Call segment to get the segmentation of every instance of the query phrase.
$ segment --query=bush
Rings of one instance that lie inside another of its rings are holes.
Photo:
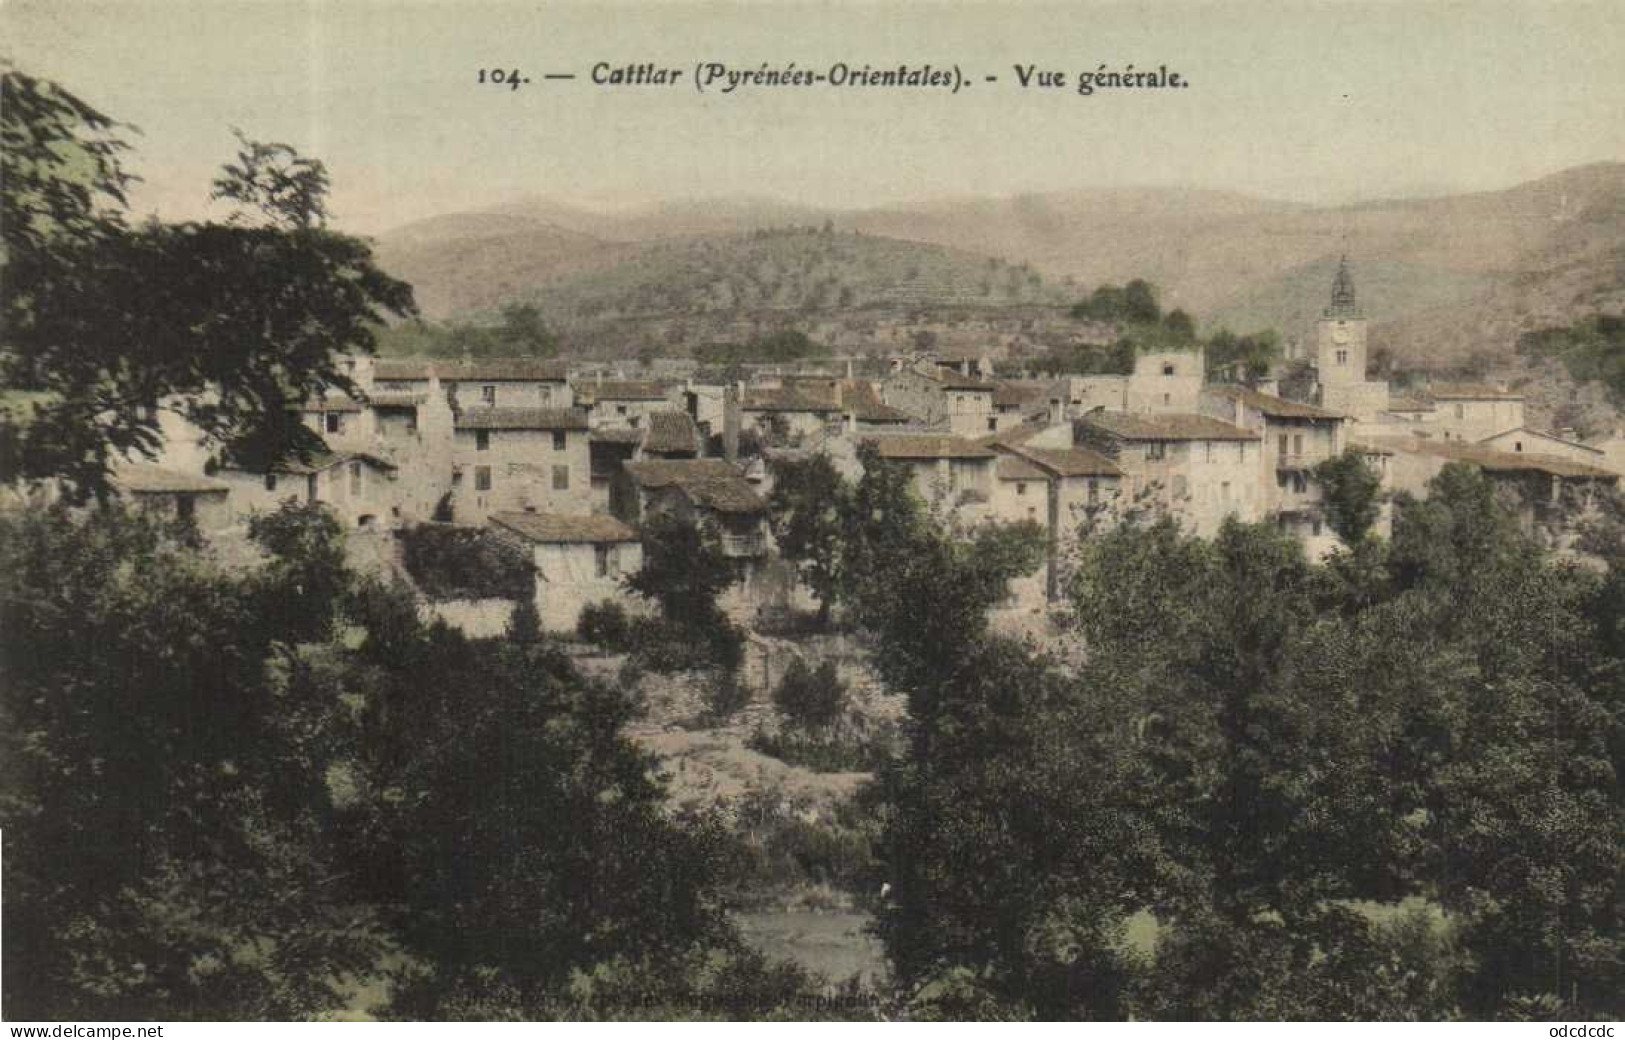
[[[773,696],[775,707],[794,726],[803,730],[826,729],[839,719],[846,702],[846,687],[839,679],[834,662],[825,661],[814,671],[799,657],[792,660]]]
[[[486,528],[435,524],[421,524],[403,531],[403,561],[407,571],[425,594],[432,600],[502,598],[518,601],[534,596],[534,565],[528,554],[499,538]]]
[[[879,772],[898,751],[900,742],[894,727],[886,727],[874,732],[839,732],[811,733],[789,729],[772,732],[760,727],[746,740],[746,747],[792,765],[822,773],[847,772]]]
[[[623,606],[611,600],[605,600],[599,603],[585,606],[578,621],[577,632],[582,640],[612,652],[623,653],[631,649],[631,622]]]

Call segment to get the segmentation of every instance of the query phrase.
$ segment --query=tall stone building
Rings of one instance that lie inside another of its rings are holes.
[[[1326,409],[1346,415],[1360,422],[1371,422],[1388,407],[1388,384],[1384,381],[1367,381],[1368,323],[1358,308],[1353,278],[1345,255],[1341,260],[1332,285],[1330,305],[1316,324],[1317,402]]]

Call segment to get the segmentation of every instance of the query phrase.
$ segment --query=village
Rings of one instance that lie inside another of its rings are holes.
[[[1367,329],[1346,258],[1309,340],[1314,381],[1300,400],[1282,397],[1276,371],[1249,382],[1209,382],[1200,346],[1139,350],[1130,373],[1046,378],[1003,373],[995,351],[924,349],[895,355],[875,378],[854,378],[852,364],[756,366],[749,380],[716,385],[695,379],[630,378],[602,364],[573,367],[561,359],[352,357],[345,364],[357,390],[305,402],[297,418],[311,437],[304,452],[256,462],[231,457],[168,412],[159,417],[167,435],[159,459],[119,465],[114,485],[139,507],[193,520],[204,534],[228,538],[252,517],[288,501],[326,504],[381,560],[399,556],[390,535],[425,523],[481,528],[535,559],[534,600],[546,631],[574,633],[585,607],[606,601],[641,609],[622,579],[641,567],[640,529],[653,514],[673,512],[712,531],[742,576],[725,603],[736,622],[809,605],[807,594],[778,560],[767,507],[777,461],[823,455],[848,479],[858,476],[861,443],[909,469],[916,492],[948,527],[967,531],[988,523],[1035,524],[1048,540],[1043,569],[1015,584],[1001,611],[1039,616],[1058,597],[1066,560],[1083,530],[1098,530],[1137,510],[1156,509],[1198,536],[1211,537],[1226,519],[1272,523],[1300,538],[1311,558],[1323,558],[1341,543],[1326,521],[1315,467],[1352,451],[1380,476],[1382,493],[1424,496],[1429,481],[1451,462],[1467,463],[1507,491],[1525,526],[1561,542],[1599,489],[1615,488],[1625,467],[1625,438],[1584,443],[1571,434],[1527,428],[1522,395],[1497,385],[1432,382],[1421,395],[1401,397],[1367,376]],[[481,634],[499,632],[509,605],[443,604],[434,608]],[[1390,510],[1385,506],[1375,528],[1385,534]]]

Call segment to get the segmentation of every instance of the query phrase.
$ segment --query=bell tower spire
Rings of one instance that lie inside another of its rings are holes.
[[[1332,285],[1330,305],[1325,312],[1325,317],[1348,319],[1359,318],[1359,314],[1353,277],[1348,265],[1347,255],[1343,253]]]

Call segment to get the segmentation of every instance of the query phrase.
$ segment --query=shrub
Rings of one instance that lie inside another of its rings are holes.
[[[407,571],[425,594],[435,600],[495,598],[518,600],[531,598],[534,593],[534,564],[526,553],[499,538],[486,528],[433,524],[421,524],[403,531],[403,561]]]
[[[612,652],[623,653],[631,648],[631,623],[623,606],[611,600],[605,600],[599,603],[585,606],[578,621],[577,632],[582,640]]]
[[[814,671],[799,656],[791,662],[773,696],[775,707],[794,726],[803,730],[826,729],[840,717],[846,701],[846,687],[839,679],[834,663],[826,660]]]

